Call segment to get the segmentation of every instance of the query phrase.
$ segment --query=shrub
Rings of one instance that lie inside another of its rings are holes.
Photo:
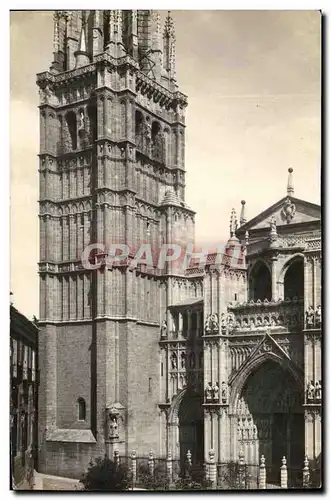
[[[85,491],[120,491],[127,490],[129,486],[129,476],[127,467],[122,464],[118,464],[106,457],[103,458],[99,457],[93,463],[93,459],[89,464],[88,469],[80,481],[83,485]]]
[[[154,470],[154,474],[151,476],[150,471],[148,465],[142,464],[138,467],[137,474],[137,484],[142,487],[148,490],[164,490],[168,489],[168,483],[166,471],[161,467],[156,466]]]

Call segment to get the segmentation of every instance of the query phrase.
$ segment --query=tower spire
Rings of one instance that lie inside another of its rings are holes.
[[[246,202],[247,201],[243,200],[241,202],[242,208],[241,206],[240,221],[240,226],[241,226],[247,222],[247,220],[245,214],[245,206]]]
[[[175,36],[175,32],[174,23],[170,12],[169,10],[165,21],[163,37],[163,45],[164,63],[164,67],[166,71],[169,78],[175,80],[176,76],[175,65],[175,43],[176,41]]]
[[[231,212],[230,219],[230,238],[233,238],[237,229],[237,225],[238,225],[236,212],[234,208],[233,208]]]
[[[289,168],[288,170],[288,174],[287,191],[287,195],[290,196],[294,196],[294,188],[293,177],[292,172],[293,174],[293,168]]]
[[[110,54],[114,57],[120,57],[124,55],[123,36],[123,23],[122,10],[109,10],[109,42],[107,48]]]
[[[90,63],[90,59],[87,51],[86,36],[86,26],[85,13],[83,13],[82,16],[82,25],[79,42],[78,49],[74,54],[74,55],[76,59],[76,66],[74,67],[78,68],[86,65]]]

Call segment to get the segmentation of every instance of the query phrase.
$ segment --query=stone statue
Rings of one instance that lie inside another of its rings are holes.
[[[255,441],[258,437],[258,432],[257,427],[254,423],[253,426],[253,438]]]
[[[185,369],[186,361],[186,356],[184,352],[182,352],[181,355],[181,369]]]
[[[233,327],[234,323],[234,317],[233,313],[230,313],[228,316],[227,322],[228,320],[228,325],[231,327]]]
[[[174,352],[171,356],[171,364],[172,370],[177,370],[177,357],[175,353]]]
[[[219,329],[218,316],[215,312],[214,314],[212,314],[210,319],[211,323],[211,328],[213,332],[218,332]]]
[[[80,119],[79,130],[81,130],[85,129],[85,116],[83,111],[80,111]]]
[[[321,400],[321,389],[322,389],[321,385],[321,381],[317,381],[315,384],[315,399],[317,400]]]
[[[316,325],[319,326],[321,325],[321,321],[322,317],[320,316],[322,316],[321,305],[319,305],[316,310],[316,315],[315,317],[316,321]]]
[[[161,337],[164,338],[166,337],[167,333],[167,322],[164,320],[161,327]]]
[[[210,333],[211,329],[211,318],[212,314],[209,314],[206,319],[205,324],[205,331],[206,333]]]
[[[228,387],[226,383],[227,382],[222,382],[221,391],[222,404],[226,404],[228,399]]]
[[[222,329],[225,329],[226,327],[226,317],[224,313],[222,313],[221,318],[221,325]]]
[[[272,216],[269,222],[270,226],[270,232],[273,234],[277,234],[277,231],[276,220],[275,216]]]
[[[213,390],[211,382],[209,382],[205,390],[205,395],[206,401],[212,401],[213,394]]]
[[[307,385],[307,400],[313,400],[315,395],[315,388],[313,384],[313,381],[309,381]]]
[[[292,202],[290,198],[287,198],[284,205],[282,210],[282,214],[288,224],[290,223],[294,216],[296,211],[296,207],[295,206]]]
[[[117,419],[115,415],[110,415],[109,418],[109,438],[117,438],[119,437],[118,430],[118,426]]]
[[[312,306],[309,306],[308,310],[306,312],[306,323],[308,328],[312,328],[314,326],[315,314],[314,310]]]
[[[213,391],[213,397],[214,401],[219,401],[219,389],[218,382],[215,382],[215,383],[212,389]]]
[[[144,134],[145,140],[146,148],[150,153],[151,139],[151,125],[149,121],[146,121],[144,127]]]

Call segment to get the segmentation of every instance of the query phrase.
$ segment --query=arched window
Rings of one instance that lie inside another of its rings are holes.
[[[87,109],[89,128],[88,133],[90,142],[92,143],[96,140],[97,136],[97,109],[95,104],[90,104]]]
[[[73,111],[69,111],[66,116],[66,119],[69,135],[68,139],[70,139],[70,143],[69,146],[71,150],[76,150],[77,148],[77,119],[75,114]]]
[[[289,266],[285,274],[284,281],[284,299],[289,298],[291,299],[295,297],[300,298],[304,298],[304,269],[303,258],[298,259],[293,261]]]
[[[263,301],[265,299],[271,300],[272,292],[271,277],[270,272],[266,264],[260,261],[261,262],[256,263],[251,273],[250,278],[250,299],[255,301],[259,300]]]
[[[135,137],[136,145],[138,149],[143,150],[143,116],[141,112],[137,110],[135,113]]]
[[[77,402],[78,404],[78,420],[83,421],[87,420],[86,419],[86,404],[84,399],[79,397]]]
[[[162,132],[159,122],[155,121],[152,124],[151,134],[152,144],[152,154],[153,158],[162,163],[166,162],[165,161],[165,142],[164,135]]]

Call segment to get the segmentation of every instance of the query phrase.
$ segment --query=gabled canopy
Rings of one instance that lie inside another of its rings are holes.
[[[300,223],[308,223],[321,221],[321,206],[290,196],[286,196],[241,226],[235,233],[239,236],[244,236],[247,230],[250,233],[256,230],[270,229],[270,221],[273,217],[278,229],[283,226],[287,226]]]

